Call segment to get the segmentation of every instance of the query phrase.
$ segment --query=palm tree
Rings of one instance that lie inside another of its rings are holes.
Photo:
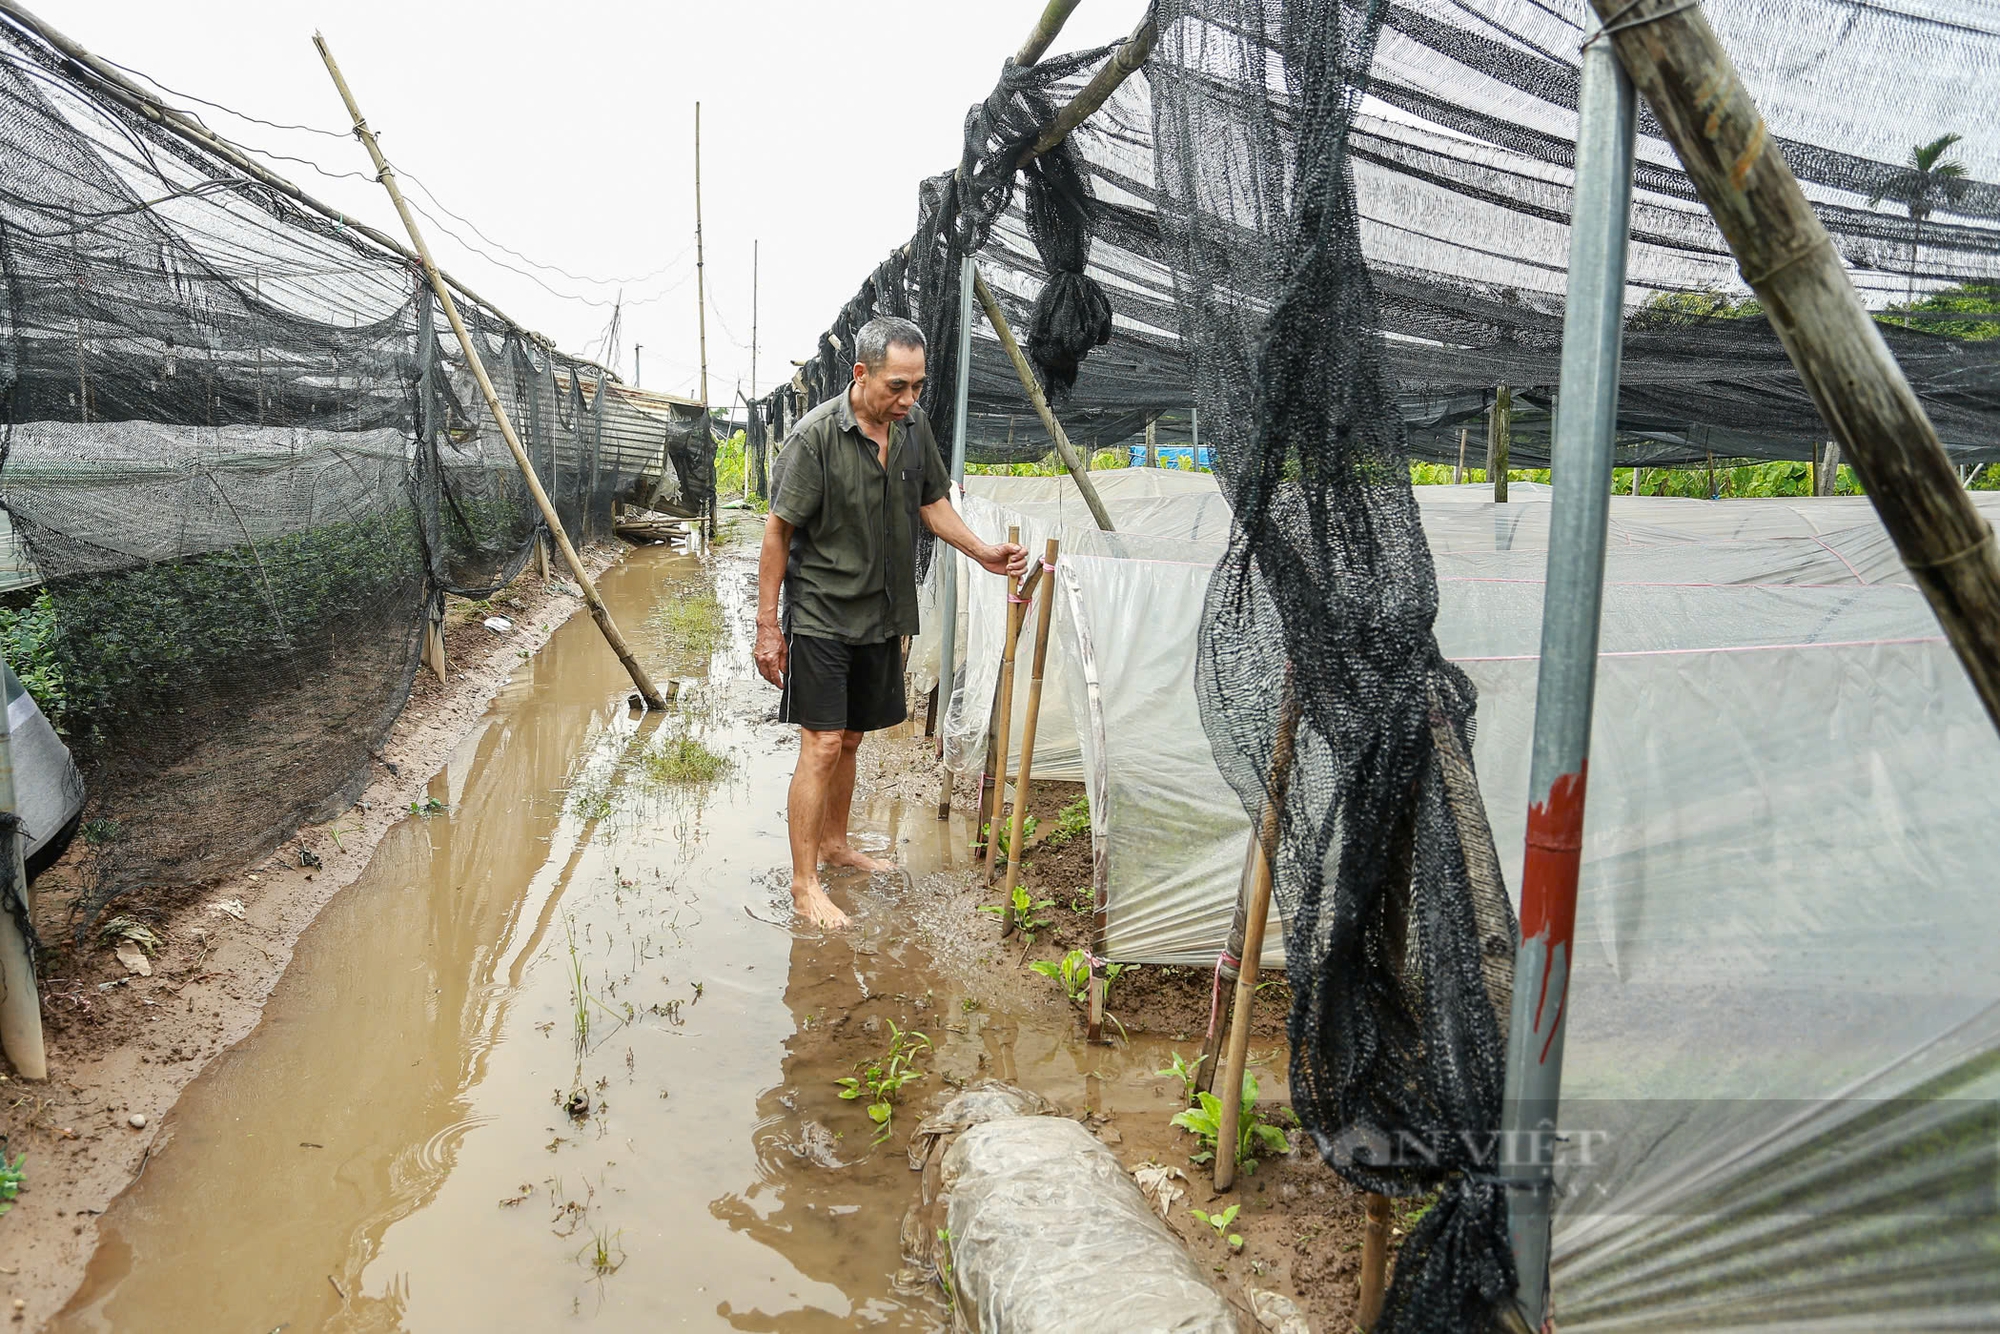
[[[1959,202],[1967,188],[1967,173],[1963,163],[1943,160],[1948,151],[1964,137],[1956,133],[1946,133],[1928,144],[1913,146],[1908,166],[1900,169],[1883,182],[1868,199],[1871,208],[1888,198],[1903,203],[1913,223],[1912,256],[1906,296],[1906,308],[1914,308],[1914,280],[1923,223],[1938,204]]]

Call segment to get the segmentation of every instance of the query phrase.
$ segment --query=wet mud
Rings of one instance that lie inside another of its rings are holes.
[[[629,685],[588,619],[574,618],[520,671],[428,788],[432,805],[393,828],[360,878],[306,931],[256,1030],[188,1086],[139,1178],[108,1210],[84,1285],[50,1328],[61,1331],[600,1329],[937,1330],[946,1313],[937,1291],[899,1279],[898,1230],[917,1183],[904,1152],[910,1130],[960,1084],[988,1077],[1023,1083],[1079,1115],[1127,1159],[1186,1162],[1186,1137],[1167,1128],[1180,1085],[1156,1075],[1176,1045],[1169,1035],[1087,1046],[1071,1009],[968,909],[969,823],[885,790],[857,802],[857,843],[896,854],[907,874],[829,879],[854,928],[830,935],[791,926],[783,810],[796,742],[750,663],[755,546],[739,539],[698,558],[645,548],[603,576],[605,598],[649,661],[681,684],[674,710],[641,718],[626,707]],[[1345,1254],[1353,1201],[1323,1167],[1274,1164],[1246,1194],[1246,1215],[1286,1194],[1334,1222],[1314,1226]],[[838,1083],[886,1057],[901,1032],[920,1072],[894,1100],[886,1131]],[[712,592],[723,614],[705,663],[693,661],[663,605]],[[1284,1281],[1283,1261],[1213,1256],[1223,1289]],[[1267,1100],[1282,1100],[1282,1056],[1263,1054]],[[716,777],[689,779],[687,757],[720,758]]]

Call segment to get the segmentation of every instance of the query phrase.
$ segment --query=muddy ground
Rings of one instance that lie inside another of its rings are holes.
[[[11,1155],[26,1154],[26,1184],[0,1228],[0,1289],[14,1319],[32,1327],[54,1313],[78,1284],[97,1241],[96,1220],[120,1191],[144,1170],[169,1108],[205,1065],[255,1027],[269,992],[286,968],[299,935],[333,896],[359,876],[386,830],[405,813],[508,677],[582,604],[573,584],[557,578],[544,583],[531,569],[483,605],[452,598],[447,624],[447,680],[421,670],[405,708],[380,752],[381,764],[356,805],[326,825],[308,828],[273,857],[203,889],[169,912],[120,901],[109,913],[141,919],[162,942],[143,977],[122,964],[108,942],[71,943],[71,905],[87,876],[83,839],[36,881],[35,927],[48,948],[40,967],[50,1079],[35,1085],[0,1074],[0,1142]],[[622,543],[585,554],[593,570],[601,570],[623,553]],[[494,611],[512,618],[516,629],[499,637],[479,623]],[[319,858],[318,867],[300,866],[301,845]]]
[[[1291,993],[1282,979],[1273,979],[1258,994],[1249,1067],[1261,1086],[1260,1112],[1287,1126],[1290,1154],[1262,1159],[1225,1195],[1213,1190],[1212,1167],[1189,1161],[1200,1149],[1193,1135],[1170,1124],[1186,1102],[1182,1080],[1164,1071],[1151,1079],[1158,1114],[1098,1116],[1090,1107],[1069,1107],[1133,1170],[1156,1162],[1185,1174],[1171,1183],[1185,1193],[1166,1210],[1167,1220],[1253,1330],[1248,1293],[1257,1288],[1293,1297],[1318,1334],[1354,1330],[1360,1253],[1365,1222],[1362,1195],[1323,1164],[1284,1104],[1283,1088],[1290,1051],[1284,1034]],[[1037,1003],[1053,1015],[1066,1015],[1079,1045],[1086,1039],[1084,1010],[1066,1000],[1059,985],[1029,967],[1091,944],[1091,852],[1088,832],[1061,837],[1062,812],[1084,795],[1079,783],[1036,783],[1029,807],[1041,841],[1030,838],[1021,880],[1036,901],[1053,901],[1038,913],[1050,922],[1033,940],[1001,936],[997,916],[979,910],[1001,896],[975,876],[936,877],[913,887],[920,935],[940,963],[956,962],[974,996],[1000,998],[1009,1009]],[[1133,1039],[1167,1039],[1190,1062],[1200,1053],[1214,993],[1212,972],[1192,968],[1144,967],[1124,973],[1111,985],[1107,1007]],[[920,736],[884,736],[863,745],[856,784],[862,793],[884,791],[934,811],[943,773],[931,742]],[[1235,1203],[1242,1208],[1228,1228],[1245,1242],[1238,1250],[1189,1211],[1222,1212]],[[1418,1201],[1392,1202],[1391,1258],[1417,1217]],[[977,805],[974,781],[960,781],[953,799],[962,811]],[[924,1017],[908,1009],[894,1018],[906,1026]],[[962,1073],[967,1078],[1006,1073],[979,1069]],[[1231,993],[1224,991],[1219,1002],[1226,1014]],[[1122,1041],[1114,1028],[1105,1041]]]

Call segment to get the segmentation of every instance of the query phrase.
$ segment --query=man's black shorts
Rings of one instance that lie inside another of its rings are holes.
[[[788,657],[778,721],[796,724],[812,731],[875,731],[906,721],[907,708],[901,640],[897,639],[866,645],[850,645],[834,640],[794,634],[788,637]]]

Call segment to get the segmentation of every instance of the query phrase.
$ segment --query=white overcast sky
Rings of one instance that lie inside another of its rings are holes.
[[[38,16],[96,53],[178,90],[269,120],[343,130],[347,118],[309,38],[322,30],[390,160],[494,241],[580,276],[648,279],[627,283],[621,374],[631,378],[633,344],[642,344],[645,387],[692,394],[697,378],[693,157],[694,102],[701,101],[710,401],[723,404],[750,375],[752,240],[760,240],[759,389],[783,379],[874,265],[913,231],[919,180],[957,162],[964,111],[987,92],[1041,10],[1044,0],[887,0],[853,5],[793,0],[457,4],[431,0],[199,0],[190,6],[147,0],[35,0]],[[562,298],[430,231],[440,264],[518,321],[581,355],[601,336],[619,288],[539,273]],[[276,131],[195,106],[212,128],[246,146],[313,158],[331,172],[367,170],[359,143]],[[318,197],[395,236],[402,233],[385,193],[370,180],[328,179],[294,162],[269,164]],[[1054,48],[1058,52],[1114,41],[1138,22],[1145,0],[1083,0]]]

